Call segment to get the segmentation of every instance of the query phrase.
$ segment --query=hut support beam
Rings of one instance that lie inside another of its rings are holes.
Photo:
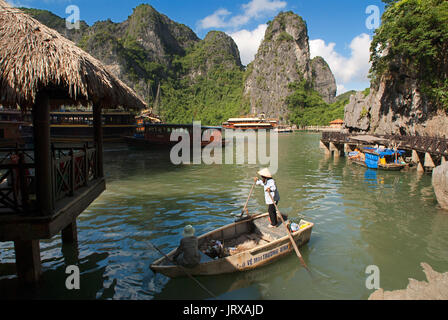
[[[51,165],[52,165],[50,139],[50,107],[48,94],[45,92],[39,92],[36,97],[35,105],[33,109],[34,145],[35,146],[36,184],[37,203],[38,203],[40,214],[44,216],[51,215],[53,210],[52,170]]]
[[[42,272],[41,266],[40,253],[39,240],[27,240],[25,241],[19,240],[14,241],[16,261],[16,266],[17,272],[19,279],[27,283],[36,283],[39,279]]]
[[[61,233],[62,239],[62,243],[65,244],[77,244],[78,239],[77,232],[77,225],[76,220],[63,229]]]
[[[102,116],[101,107],[94,106],[93,108],[94,126],[94,138],[95,146],[97,154],[97,177],[100,178],[104,177],[103,160],[103,135],[102,120]]]

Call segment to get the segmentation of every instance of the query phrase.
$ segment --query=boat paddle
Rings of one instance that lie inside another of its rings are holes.
[[[247,207],[249,200],[253,192],[254,188],[256,184],[256,180],[253,184],[248,197],[244,207],[242,211],[242,215],[243,215],[245,211],[249,217],[250,216],[249,211],[248,213]]]
[[[181,265],[177,263],[172,259],[169,257],[164,253],[156,246],[150,242],[149,242],[151,246],[155,249],[169,261],[175,265],[176,265],[191,279],[195,282],[205,291],[212,297],[216,299],[217,299],[217,297],[203,285],[187,271],[187,269]]]
[[[311,272],[310,271],[303,259],[303,258],[292,235],[285,222],[282,215],[277,206],[270,192],[268,192],[269,195],[276,209],[277,214],[280,218],[287,231],[288,235],[296,253],[296,254],[300,260],[300,261],[307,271]]]

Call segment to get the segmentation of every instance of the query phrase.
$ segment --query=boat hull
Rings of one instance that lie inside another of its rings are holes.
[[[255,247],[249,250],[228,257],[201,263],[197,267],[187,269],[190,274],[200,276],[225,274],[252,270],[274,262],[294,251],[293,246],[283,225],[276,228],[282,228],[284,232],[284,236],[269,243]],[[166,259],[162,258],[151,264],[151,269],[155,272],[161,273],[171,278],[182,277],[187,276],[181,267],[173,265],[165,265],[161,263]],[[253,219],[246,221],[234,223],[199,237],[199,241],[209,239],[216,238],[216,235],[221,233],[224,235],[235,230],[244,228],[244,223],[250,223]],[[310,222],[305,222],[309,225],[302,229],[292,233],[294,240],[299,247],[309,242],[314,224]],[[268,214],[264,214],[256,217],[254,219],[264,219],[267,221]],[[176,250],[174,250],[167,255],[172,256]]]
[[[369,169],[388,171],[400,171],[407,167],[407,165],[401,164],[388,164],[384,165],[379,163],[378,168],[371,168]],[[368,166],[362,161],[354,159],[349,159],[349,161],[358,165],[368,168]]]

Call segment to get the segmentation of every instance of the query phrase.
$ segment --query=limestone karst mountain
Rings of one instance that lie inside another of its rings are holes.
[[[313,88],[318,92],[327,103],[332,103],[336,96],[336,81],[327,63],[320,57],[311,60],[307,24],[300,16],[291,12],[281,12],[269,25],[254,61],[248,67],[248,74],[244,91],[245,97],[250,101],[252,113],[264,113],[270,117],[285,118],[289,111],[285,100],[292,92],[289,84],[304,80],[313,84]]]

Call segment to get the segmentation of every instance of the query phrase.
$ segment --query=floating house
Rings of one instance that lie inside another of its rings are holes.
[[[103,149],[102,108],[145,109],[146,105],[134,92],[105,68],[100,62],[54,31],[19,10],[0,0],[0,103],[5,107],[31,111],[33,128],[34,149],[6,148],[0,149],[0,241],[14,241],[17,273],[20,279],[30,282],[37,282],[41,273],[39,240],[50,239],[60,232],[64,243],[76,243],[77,239],[76,219],[105,189],[105,181],[103,168]],[[65,149],[52,147],[50,141],[50,110],[58,110],[62,104],[82,105],[93,108],[93,146],[89,147]]]

